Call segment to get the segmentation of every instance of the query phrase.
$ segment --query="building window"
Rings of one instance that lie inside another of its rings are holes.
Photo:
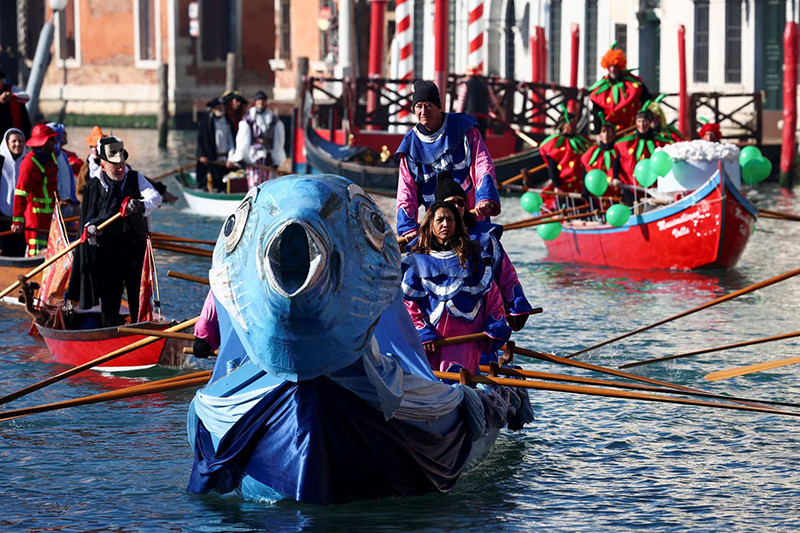
[[[206,61],[213,61],[226,60],[228,52],[237,52],[237,25],[238,15],[236,7],[236,0],[203,0],[200,6],[200,20],[201,60]]]
[[[57,16],[58,24],[58,58],[61,60],[69,60],[77,58],[77,29],[75,0],[69,0],[63,10],[59,11]]]
[[[708,82],[709,50],[709,0],[695,0],[694,15],[694,45],[693,68],[693,78],[695,82]]]
[[[625,54],[627,50],[627,24],[614,24],[614,39],[617,43],[619,49]]]
[[[596,78],[598,61],[597,54],[598,11],[597,4],[597,0],[586,0],[585,9],[585,48],[584,83],[586,85],[593,83]]]
[[[138,45],[138,59],[143,60],[153,60],[157,59],[157,37],[156,19],[155,0],[137,0],[138,6],[137,13],[138,27],[137,25]]]
[[[549,33],[550,35],[549,56],[550,68],[550,81],[556,84],[560,84],[560,61],[561,39],[561,10],[562,6],[561,0],[552,0],[550,7]]]
[[[278,27],[279,38],[278,59],[291,60],[291,0],[280,0],[279,22]]]
[[[725,83],[741,83],[742,27],[742,9],[741,0],[726,0],[725,27]]]

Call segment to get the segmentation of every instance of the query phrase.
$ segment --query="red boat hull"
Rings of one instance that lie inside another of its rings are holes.
[[[134,335],[119,333],[116,328],[106,328],[86,330],[58,330],[46,328],[37,324],[38,331],[44,339],[50,353],[56,362],[72,366],[80,365],[147,337],[145,335]],[[97,366],[96,369],[106,371],[127,371],[144,369],[157,365],[162,357],[167,339],[160,339],[155,342]],[[132,325],[150,329],[166,329],[171,324],[163,322],[145,322]]]
[[[702,268],[732,268],[741,256],[757,219],[757,211],[719,170],[704,186],[673,204],[631,218],[625,226],[618,228],[607,225],[595,226],[564,224],[561,233],[556,239],[546,242],[550,260],[635,269],[671,269],[688,270]]]

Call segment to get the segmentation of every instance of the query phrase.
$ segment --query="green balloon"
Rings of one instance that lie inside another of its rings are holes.
[[[551,223],[544,224],[537,227],[537,233],[542,239],[547,241],[552,240],[556,238],[560,235],[562,228],[560,222],[549,222]]]
[[[641,186],[647,188],[654,184],[657,180],[658,176],[653,167],[652,162],[648,159],[637,162],[634,168],[634,175]]]
[[[623,204],[613,204],[606,212],[606,222],[615,227],[620,227],[627,223],[631,215],[631,212],[629,207]]]
[[[750,161],[757,158],[762,157],[762,155],[758,147],[751,145],[743,147],[740,153],[739,160],[740,165],[743,167]]]
[[[756,176],[758,172],[757,170],[758,164],[757,159],[751,159],[745,163],[742,167],[741,172],[742,176],[742,180],[745,184],[750,185],[755,185],[758,181]]]
[[[753,160],[757,165],[755,169],[755,178],[757,182],[760,182],[766,180],[772,172],[772,164],[770,160],[762,156],[754,160]]]
[[[673,165],[671,157],[667,153],[663,151],[657,151],[651,158],[651,165],[659,177],[660,176],[665,176],[671,170]]]
[[[539,211],[543,203],[541,196],[533,192],[529,191],[523,194],[520,199],[522,208],[529,213],[534,213]]]
[[[585,188],[591,193],[596,196],[602,196],[606,191],[608,187],[608,179],[606,174],[601,170],[595,169],[588,172],[585,177]]]

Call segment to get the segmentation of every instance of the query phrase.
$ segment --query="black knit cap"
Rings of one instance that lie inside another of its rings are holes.
[[[460,196],[466,200],[467,196],[463,188],[453,179],[452,174],[448,171],[442,171],[438,176],[438,183],[434,193],[435,202],[442,202],[451,197]]]
[[[425,80],[417,80],[414,84],[414,90],[412,100],[412,108],[419,102],[429,102],[441,109],[441,102],[438,88],[435,83]]]

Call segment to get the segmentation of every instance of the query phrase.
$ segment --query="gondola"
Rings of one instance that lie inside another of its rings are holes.
[[[305,144],[307,165],[323,173],[329,173],[343,176],[365,188],[388,191],[397,191],[398,163],[392,156],[385,162],[381,163],[377,154],[370,148],[363,146],[345,146],[326,140],[309,124],[305,131]],[[542,164],[537,147],[494,159],[496,181],[500,183],[517,175],[524,169],[530,169]],[[540,187],[548,178],[546,171],[530,175],[528,187]],[[370,132],[364,132],[360,135],[365,135]]]
[[[688,270],[706,268],[730,269],[735,266],[746,246],[758,216],[757,210],[738,189],[721,166],[702,186],[675,201],[631,217],[625,225],[618,227],[598,222],[563,223],[561,233],[554,239],[546,242],[550,260],[622,268]]]

